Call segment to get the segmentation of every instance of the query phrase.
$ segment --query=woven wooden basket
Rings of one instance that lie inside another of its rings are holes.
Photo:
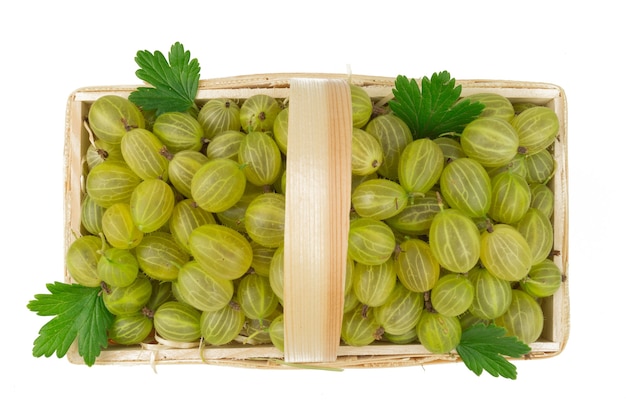
[[[525,359],[549,358],[558,354],[565,348],[569,333],[568,257],[567,103],[563,89],[554,84],[491,80],[456,80],[462,87],[462,96],[486,92],[495,92],[508,98],[513,102],[530,102],[549,107],[555,111],[560,121],[560,131],[554,146],[554,156],[558,169],[549,185],[555,193],[555,204],[553,217],[555,262],[560,268],[565,278],[560,290],[542,303],[545,320],[544,330],[539,340],[531,344],[531,352]],[[271,345],[254,345],[235,342],[219,347],[207,346],[176,347],[165,344],[154,344],[122,347],[114,346],[105,349],[97,359],[96,364],[197,364],[202,363],[257,368],[289,368],[283,353]],[[131,85],[80,88],[71,94],[67,102],[65,149],[66,172],[65,195],[65,248],[85,232],[81,225],[81,205],[84,194],[85,166],[84,157],[90,142],[88,133],[84,125],[91,103],[103,95],[112,94],[127,97],[137,86]],[[365,88],[372,99],[383,99],[390,96],[396,78],[355,75],[333,74],[290,73],[286,74],[265,74],[204,80],[200,82],[197,99],[200,104],[212,98],[244,99],[254,94],[264,93],[277,98],[289,98],[293,79],[324,80],[348,80]],[[419,344],[397,345],[379,342],[363,347],[344,346],[338,340],[333,348],[336,355],[332,360],[316,360],[314,365],[318,367],[354,368],[409,366],[430,363],[452,362],[460,360],[456,353],[436,355],[429,352]],[[75,344],[68,353],[70,363],[84,363]],[[66,271],[65,282],[73,282]]]

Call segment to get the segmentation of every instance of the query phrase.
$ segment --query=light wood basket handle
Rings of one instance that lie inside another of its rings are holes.
[[[350,87],[347,80],[333,79],[295,78],[291,80],[289,104],[288,143],[284,253],[284,333],[285,361],[290,362],[327,362],[336,360],[340,341],[343,310],[350,206],[351,170],[352,113]]]

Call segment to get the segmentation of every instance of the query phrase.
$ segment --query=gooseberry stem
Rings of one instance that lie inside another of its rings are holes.
[[[102,292],[109,294],[111,293],[111,290],[109,286],[106,282],[102,281],[100,284],[100,285]]]
[[[171,161],[172,160],[174,155],[170,152],[169,151],[166,146],[164,146],[160,149],[159,154],[164,157],[169,161]]]
[[[375,331],[374,336],[375,340],[381,340],[385,332],[383,327],[380,327]]]
[[[125,118],[121,118],[121,121],[124,126],[124,127],[127,132],[133,129],[139,127],[137,126],[129,125],[127,120]]]
[[[431,313],[436,313],[436,311],[433,306],[432,303],[430,296],[431,294],[431,290],[427,290],[429,291],[424,292],[424,308]]]
[[[486,227],[486,231],[489,233],[493,233],[494,229],[493,227],[493,223],[492,223],[490,218],[489,217],[485,217]]]
[[[141,311],[143,315],[149,318],[153,318],[154,316],[154,311],[152,310],[146,306],[144,306]]]
[[[439,207],[440,211],[444,211],[445,207],[443,203],[443,199],[439,191],[436,191],[437,202]]]

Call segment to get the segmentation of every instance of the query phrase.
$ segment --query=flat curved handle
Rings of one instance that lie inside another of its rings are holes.
[[[350,206],[351,178],[352,113],[350,87],[347,80],[329,79],[296,78],[291,81],[289,105],[284,254],[284,330],[285,362],[327,362],[336,360],[340,340],[343,311]]]

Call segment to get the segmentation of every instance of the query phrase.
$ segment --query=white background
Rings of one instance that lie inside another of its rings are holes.
[[[348,2],[317,0],[313,2],[263,1],[143,2],[110,0],[93,2],[49,1],[14,2],[0,17],[1,188],[1,336],[0,415],[51,413],[62,415],[164,415],[168,412],[205,415],[290,415],[327,413],[366,416],[382,413],[390,415],[558,415],[563,414],[624,415],[623,390],[624,307],[624,230],[623,214],[624,164],[624,23],[613,1],[573,2],[527,1],[418,2],[389,0]],[[82,86],[136,84],[134,55],[141,49],[166,51],[178,40],[200,61],[202,78],[270,72],[346,72],[349,65],[353,74],[418,77],[447,69],[456,79],[506,79],[555,83],[566,89],[569,107],[570,265],[571,335],[563,354],[547,360],[517,361],[518,379],[514,381],[484,375],[478,378],[461,364],[376,370],[316,371],[267,371],[209,366],[160,366],[156,375],[149,366],[76,366],[64,359],[32,357],[31,350],[39,328],[48,320],[25,309],[34,294],[45,292],[45,283],[63,279],[63,154],[65,106],[69,93]]]

